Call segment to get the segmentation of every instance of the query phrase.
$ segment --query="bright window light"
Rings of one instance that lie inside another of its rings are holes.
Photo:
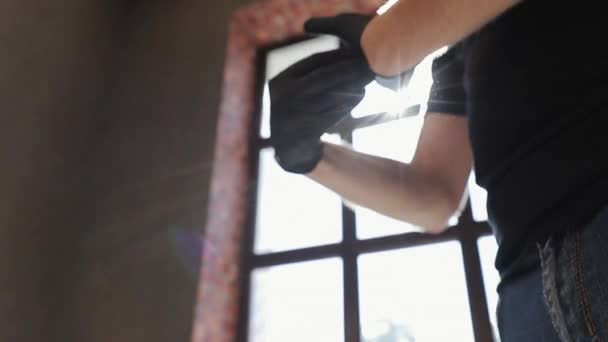
[[[377,10],[377,12],[380,16],[381,15],[384,13],[391,7],[399,1],[397,0],[389,0]]]
[[[375,80],[366,86],[366,94],[362,101],[355,107],[351,113],[353,117],[357,118],[379,113],[386,113],[389,115],[396,115],[401,114],[411,107],[418,105],[421,107],[420,113],[426,111],[426,105],[430,88],[432,84],[432,79],[431,66],[434,55],[425,58],[418,66],[416,66],[408,83],[396,91],[394,91],[382,86]]]
[[[467,187],[469,192],[471,206],[473,218],[475,221],[479,222],[488,221],[488,214],[486,208],[487,195],[487,191],[478,185],[476,183],[475,173],[473,171],[469,178]]]
[[[299,175],[287,173],[281,169],[274,159],[274,150],[270,148],[261,151],[259,165],[258,192],[254,250],[256,254],[261,254],[339,242],[342,238],[341,201],[338,195],[306,177]]]
[[[387,341],[420,342],[454,341],[465,342],[474,342],[460,242],[447,242],[431,245],[367,254],[359,256],[360,307],[362,335],[365,342]]]
[[[248,342],[301,342],[320,341],[335,342],[344,341],[343,287],[342,276],[342,261],[338,258],[320,260],[259,269],[255,270],[252,275],[252,291]]]

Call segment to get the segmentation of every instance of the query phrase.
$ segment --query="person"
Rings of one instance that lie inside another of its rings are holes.
[[[497,317],[502,342],[600,341],[608,339],[608,252],[604,246],[608,243],[608,142],[603,138],[608,124],[608,45],[602,42],[608,31],[599,3],[537,0],[441,0],[433,1],[401,0],[383,14],[374,17],[353,13],[309,19],[304,28],[308,33],[337,35],[343,42],[341,49],[314,55],[297,63],[270,81],[271,105],[271,140],[279,163],[286,171],[306,175],[356,204],[414,224],[433,234],[444,232],[448,219],[461,208],[468,176],[473,167],[479,185],[487,189],[489,222],[499,246],[495,264],[501,276]],[[430,53],[447,46],[447,52],[433,60],[433,81],[428,106],[414,159],[407,164],[358,152],[347,147],[321,142],[319,136],[342,120],[363,96],[363,87],[376,75],[389,77],[411,69]]]

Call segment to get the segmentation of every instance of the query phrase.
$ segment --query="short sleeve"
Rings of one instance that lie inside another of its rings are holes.
[[[431,86],[427,108],[427,112],[435,112],[462,115],[466,115],[466,94],[463,81],[464,77],[463,43],[459,43],[452,46],[443,54],[433,60],[432,69],[433,84]]]

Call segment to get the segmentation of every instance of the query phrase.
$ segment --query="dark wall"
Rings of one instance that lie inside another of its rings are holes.
[[[196,235],[204,228],[208,185],[229,12],[248,0],[209,2],[198,0],[146,1],[90,0],[4,0],[0,5],[0,284],[0,341],[189,341],[197,283]]]

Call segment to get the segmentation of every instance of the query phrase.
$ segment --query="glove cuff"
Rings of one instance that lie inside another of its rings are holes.
[[[306,174],[310,172],[315,168],[322,158],[323,154],[323,145],[320,140],[313,144],[300,144],[299,146],[291,147],[286,151],[279,148],[275,148],[275,159],[277,162],[285,171],[298,174]]]

